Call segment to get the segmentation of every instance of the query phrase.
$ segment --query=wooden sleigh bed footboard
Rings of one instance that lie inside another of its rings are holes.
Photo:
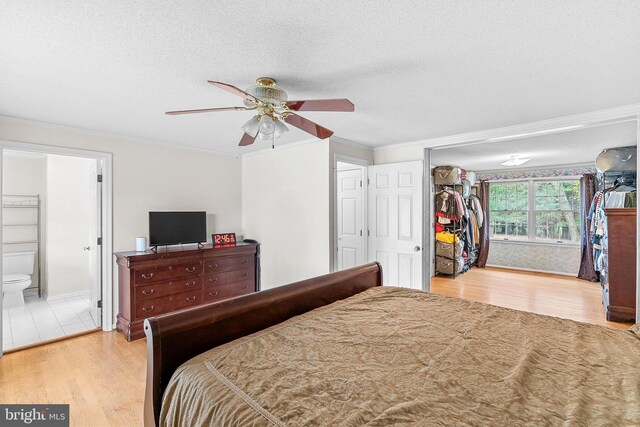
[[[362,266],[313,278],[288,285],[208,305],[150,318],[144,321],[144,328],[147,340],[147,376],[144,413],[145,426],[158,426],[163,393],[174,371],[182,364],[192,358],[208,350],[241,337],[248,335],[314,309],[354,295],[373,287],[382,285],[382,269],[379,263],[371,263]]]

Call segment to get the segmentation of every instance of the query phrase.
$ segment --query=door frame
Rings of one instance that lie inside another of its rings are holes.
[[[431,148],[425,148],[423,158],[423,209],[422,213],[423,229],[422,255],[423,257],[422,269],[423,279],[423,290],[430,293],[432,276],[435,269],[434,262],[435,240],[432,236],[432,230],[434,226],[434,216],[432,198],[433,200],[433,190],[431,168]]]
[[[332,239],[331,246],[332,255],[330,259],[332,260],[332,265],[331,272],[337,271],[338,261],[338,228],[337,223],[338,219],[337,188],[338,184],[337,171],[337,163],[340,162],[348,163],[360,166],[362,169],[362,177],[363,183],[362,192],[363,196],[362,203],[362,222],[364,227],[368,225],[368,215],[366,183],[368,182],[368,175],[367,166],[373,165],[373,161],[338,154],[334,154],[332,167],[333,181],[332,189],[333,188],[332,200],[333,208],[333,229],[331,232]],[[363,240],[364,260],[368,259],[367,247],[368,243],[368,233],[363,233]],[[364,228],[368,230],[369,227]]]
[[[403,146],[420,145],[423,149],[423,158],[426,167],[430,167],[431,151],[449,148],[457,148],[469,145],[481,144],[487,142],[492,142],[522,139],[537,135],[546,135],[613,124],[621,122],[636,121],[636,147],[640,146],[640,104],[633,104],[624,106],[569,116],[487,130],[454,135],[409,143]],[[636,219],[636,323],[640,323],[640,216],[637,211]],[[433,197],[433,189],[425,185],[424,192],[425,199]],[[423,266],[425,270],[425,276],[430,278],[432,274],[431,262]],[[637,156],[637,170],[640,171],[640,156]],[[431,169],[425,169],[425,175],[427,171]]]
[[[100,258],[101,266],[100,285],[102,297],[102,311],[101,318],[103,331],[113,331],[114,305],[113,268],[111,256],[113,251],[112,244],[112,153],[55,146],[38,144],[7,140],[0,140],[0,190],[3,186],[2,171],[3,151],[7,149],[36,153],[88,158],[95,159],[102,174],[102,203],[100,209],[102,217],[102,224],[100,232],[102,239],[102,249]],[[0,358],[2,355],[2,304],[0,304]],[[0,244],[0,260],[3,253],[3,248]],[[2,209],[0,209],[0,224],[2,221]],[[2,230],[0,226],[0,243],[2,240]],[[2,293],[2,284],[0,280],[0,296]],[[2,265],[0,261],[0,275],[2,275]]]

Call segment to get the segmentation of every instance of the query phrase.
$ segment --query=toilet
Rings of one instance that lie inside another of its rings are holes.
[[[3,306],[7,308],[20,306],[24,306],[24,298],[23,291],[32,284],[31,277],[34,270],[34,266],[35,252],[30,251],[26,252],[3,253],[3,267],[2,271],[3,277]]]

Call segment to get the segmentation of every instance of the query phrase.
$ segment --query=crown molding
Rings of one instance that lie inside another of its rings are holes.
[[[330,139],[333,142],[357,148],[368,151],[373,151],[373,147],[357,142],[340,137],[335,136],[331,136]]]
[[[88,135],[99,137],[116,139],[149,145],[160,146],[171,148],[189,150],[207,153],[221,156],[238,158],[241,156],[236,154],[177,144],[151,140],[129,136],[121,134],[94,130],[90,129],[70,126],[19,118],[8,116],[0,115],[0,122],[20,124],[41,127],[39,128],[51,129]],[[31,143],[33,141],[23,141]]]
[[[443,148],[451,146],[457,146],[502,140],[517,139],[546,134],[558,133],[571,130],[583,129],[626,121],[637,120],[640,115],[640,103],[623,106],[540,121],[521,124],[498,128],[415,141],[397,144],[393,144],[374,148],[375,151],[412,147],[435,148]]]

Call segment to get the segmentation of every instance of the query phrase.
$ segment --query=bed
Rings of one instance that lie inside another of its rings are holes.
[[[211,305],[148,319],[145,324],[148,346],[147,394],[145,400],[145,425],[239,425],[270,426],[303,425],[555,425],[640,425],[640,329],[622,331],[400,288],[382,287],[382,269],[374,263]]]

